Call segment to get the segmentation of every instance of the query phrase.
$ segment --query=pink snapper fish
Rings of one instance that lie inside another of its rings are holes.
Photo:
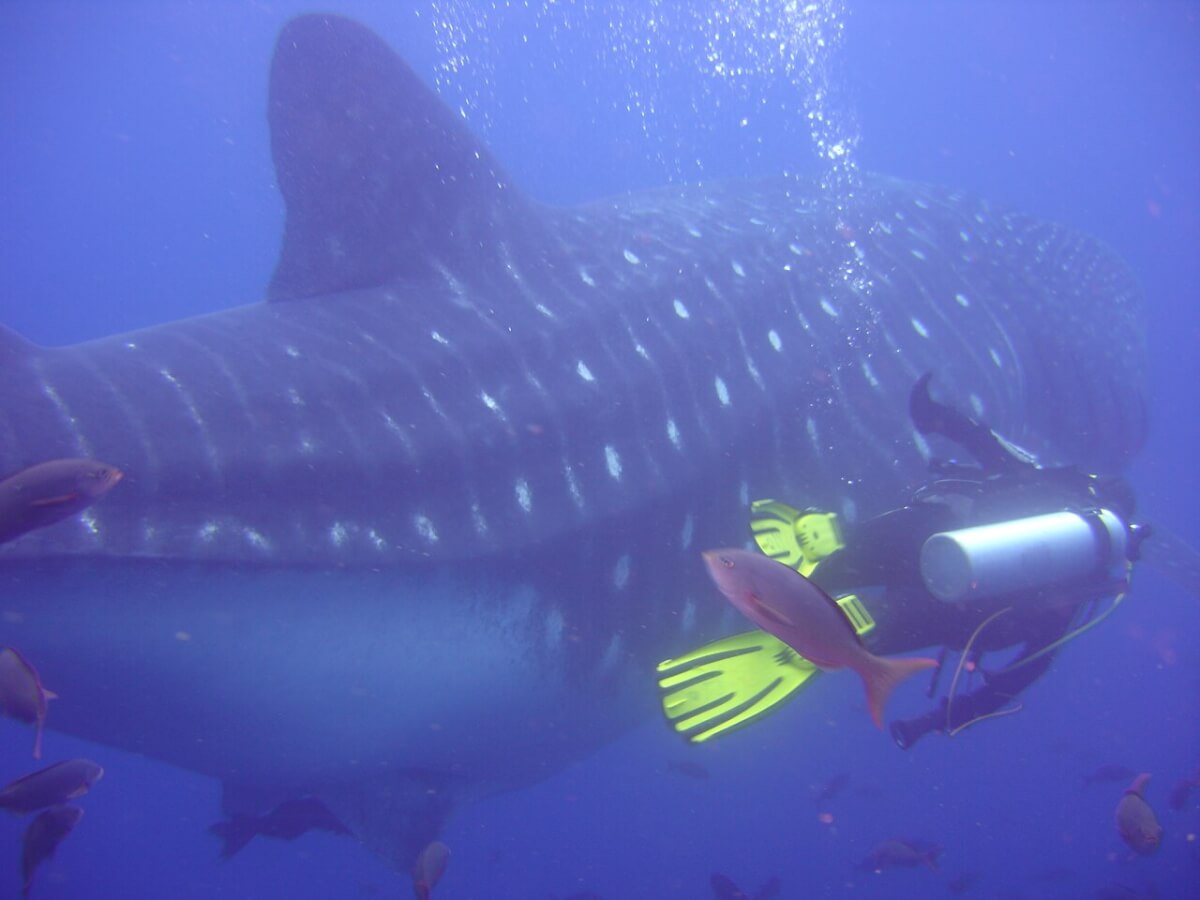
[[[40,759],[42,751],[42,738],[47,709],[47,701],[57,699],[57,695],[45,688],[36,669],[13,647],[0,648],[0,716],[6,716],[27,724],[35,724],[35,735],[33,753],[34,759]]]
[[[865,687],[869,712],[876,726],[882,728],[884,706],[894,688],[909,676],[937,665],[936,660],[925,658],[888,659],[873,655],[864,647],[835,601],[816,585],[786,565],[754,552],[737,549],[721,549],[704,552],[703,556],[713,581],[735,608],[761,628],[784,642],[815,665],[825,670],[848,668],[858,673]]]

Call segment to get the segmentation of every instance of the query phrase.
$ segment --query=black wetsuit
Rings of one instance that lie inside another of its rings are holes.
[[[989,674],[982,667],[983,684],[972,691],[958,687],[947,710],[946,699],[924,716],[891,724],[892,737],[905,749],[929,731],[951,731],[1011,706],[1015,697],[1049,669],[1055,650],[1032,657],[1068,634],[1082,607],[1105,593],[1095,583],[1044,590],[1041,597],[991,597],[960,605],[940,601],[927,591],[919,570],[920,550],[926,539],[933,533],[1063,510],[1115,504],[1122,515],[1132,515],[1126,488],[1114,491],[1121,503],[1097,496],[1097,480],[1073,468],[1043,469],[981,423],[929,398],[927,375],[915,386],[910,404],[913,421],[920,432],[942,434],[965,448],[978,463],[977,467],[934,462],[935,478],[905,506],[846,529],[845,547],[820,562],[809,577],[832,596],[875,588],[866,604],[877,625],[864,639],[873,653],[889,654],[936,646],[962,651],[975,634],[971,656],[1019,646],[1013,659]],[[982,623],[995,613],[1001,613],[977,633]]]

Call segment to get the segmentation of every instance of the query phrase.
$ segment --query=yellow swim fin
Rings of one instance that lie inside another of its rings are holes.
[[[764,499],[753,502],[751,508],[751,530],[756,544],[765,555],[795,569],[805,576],[810,575],[818,562],[844,546],[837,514],[810,509],[802,511],[776,500]]]
[[[700,743],[757,719],[793,695],[820,670],[776,637],[761,631],[751,631],[711,643],[678,658],[661,662],[657,668],[662,708],[672,728],[693,743]],[[800,510],[770,498],[753,502],[751,509],[751,531],[760,551],[808,576],[820,561],[844,546],[838,515],[813,509]],[[875,625],[856,596],[850,595],[837,601],[859,634],[863,634]]]
[[[693,743],[700,743],[759,718],[799,690],[819,669],[777,638],[762,631],[750,631],[711,643],[678,658],[664,661],[657,666],[662,708],[673,729]]]

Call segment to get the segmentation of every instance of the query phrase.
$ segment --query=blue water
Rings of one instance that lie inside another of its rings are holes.
[[[468,808],[443,835],[455,854],[436,898],[562,898],[586,889],[606,898],[706,898],[710,871],[724,871],[749,891],[778,874],[785,898],[941,896],[959,873],[977,874],[967,897],[1077,898],[1115,881],[1169,898],[1200,896],[1200,803],[1175,813],[1164,802],[1169,785],[1200,764],[1200,621],[1195,598],[1146,569],[1115,618],[1069,647],[1015,716],[901,752],[870,726],[853,676],[830,676],[775,717],[701,750],[686,747],[654,721],[541,785]],[[1146,292],[1153,406],[1151,438],[1132,470],[1144,514],[1200,546],[1197,450],[1200,446],[1200,310],[1194,301],[1200,268],[1200,4],[1178,2],[879,2],[848,2],[829,109],[857,121],[861,168],[967,188],[1002,204],[1074,225],[1107,241],[1131,263]],[[68,343],[257,300],[272,270],[283,226],[265,123],[266,75],[274,38],[289,17],[310,8],[297,2],[59,2],[8,0],[0,6],[0,321],[43,344]],[[802,91],[777,73],[752,72],[731,85],[671,59],[674,36],[665,26],[632,70],[606,64],[600,49],[644,22],[646,4],[571,4],[573,29],[502,4],[458,4],[472,64],[444,84],[448,103],[460,104],[520,186],[543,201],[565,203],[674,180],[817,170],[798,111]],[[88,755],[108,771],[86,802],[87,816],[39,877],[34,896],[45,898],[300,898],[409,896],[408,883],[346,838],[317,834],[289,843],[259,840],[225,864],[205,828],[220,817],[218,785],[188,773],[50,732],[47,756]],[[435,27],[450,5],[329,1],[322,5],[370,24],[432,82],[447,54]],[[1148,794],[1168,832],[1158,855],[1133,861],[1111,825],[1120,783],[1080,788],[1082,775],[1110,762],[1155,774]],[[862,873],[853,867],[877,841],[896,835],[944,843],[943,869]],[[21,821],[0,819],[0,897],[16,895]],[[28,771],[27,730],[0,721],[0,780]],[[811,789],[840,771],[852,775],[846,792],[818,809]],[[711,777],[698,781],[668,770],[670,760],[701,762]],[[895,717],[920,711],[923,698],[908,690],[888,710]],[[632,94],[657,97],[654,115],[628,109]]]

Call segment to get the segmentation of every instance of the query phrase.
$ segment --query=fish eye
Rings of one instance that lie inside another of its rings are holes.
[[[721,556],[720,559],[721,562],[725,568],[730,569],[734,568],[735,563],[730,557],[726,556]]]

